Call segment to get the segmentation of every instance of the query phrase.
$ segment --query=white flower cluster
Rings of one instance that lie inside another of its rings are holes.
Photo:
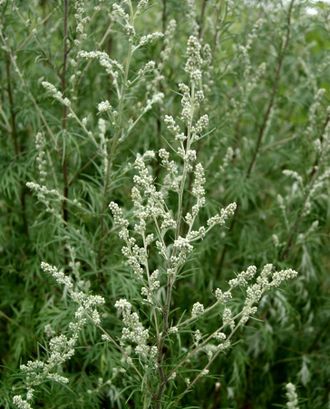
[[[179,125],[177,125],[173,117],[169,115],[165,115],[164,120],[165,124],[167,128],[174,136],[177,141],[181,141],[181,142],[185,141],[187,137],[186,136],[181,130]]]
[[[32,407],[29,403],[28,401],[31,400],[33,395],[30,397],[25,398],[27,399],[23,399],[21,395],[16,395],[14,396],[13,397],[13,404],[19,409],[32,409]],[[33,393],[33,389],[29,389],[31,390],[29,391]]]
[[[194,343],[197,347],[199,345],[202,339],[202,335],[200,330],[195,330],[193,334]]]
[[[111,111],[111,106],[108,100],[107,100],[100,102],[98,105],[98,109],[99,113],[102,113]]]
[[[303,178],[295,171],[287,169],[286,169],[281,172],[286,176],[292,178],[298,185],[298,186],[300,190],[303,186]],[[294,190],[296,189],[294,188],[293,188]]]
[[[209,363],[206,368],[215,359],[218,354],[227,350],[231,345],[231,339],[239,327],[245,325],[249,318],[255,314],[257,310],[257,306],[261,298],[266,291],[281,285],[283,281],[297,277],[297,272],[291,269],[277,271],[273,272],[273,266],[267,263],[262,270],[259,276],[254,280],[257,270],[255,266],[249,266],[246,270],[241,272],[233,279],[228,282],[229,288],[226,292],[218,288],[215,291],[216,302],[207,307],[199,302],[194,303],[192,308],[191,317],[183,322],[177,324],[176,328],[184,327],[203,318],[212,310],[220,306],[224,306],[222,313],[222,325],[210,334],[202,334],[200,330],[193,331],[193,340],[194,346],[186,356],[197,355],[201,351],[205,352],[209,359]],[[245,301],[240,311],[233,313],[234,308],[230,308],[229,303],[233,298],[232,291],[237,288],[246,289],[246,295]]]
[[[226,340],[226,334],[222,332],[219,329],[218,332],[217,330],[213,336],[217,341],[221,341],[221,342]]]
[[[164,38],[163,45],[164,43],[163,49],[160,54],[161,60],[157,68],[161,71],[164,69],[165,63],[169,60],[173,46],[174,42],[174,37],[176,29],[176,21],[173,19],[168,22],[164,36]]]
[[[229,326],[231,330],[232,331],[233,331],[235,327],[235,323],[232,312],[230,308],[226,307],[223,312],[222,317],[224,327]]]
[[[139,70],[136,77],[135,81],[138,79],[145,77],[146,75],[147,74],[154,71],[156,67],[156,65],[155,61],[151,60],[150,60],[140,69]]]
[[[294,384],[290,383],[289,382],[286,386],[286,394],[287,400],[286,407],[289,409],[299,409],[298,400],[298,396],[296,392],[296,388]]]
[[[104,175],[106,175],[108,167],[109,161],[108,149],[108,145],[107,143],[108,141],[106,137],[107,123],[103,118],[99,118],[98,120],[99,140],[100,140],[99,147],[100,155],[102,159],[103,163],[103,169]]]
[[[74,337],[76,337],[78,333],[87,322],[88,319],[92,321],[95,325],[100,325],[100,316],[97,308],[105,303],[105,301],[103,297],[96,295],[87,294],[77,289],[71,277],[65,274],[62,270],[58,270],[56,267],[42,261],[41,266],[43,271],[51,275],[57,283],[64,286],[64,290],[68,293],[72,300],[78,304],[78,307],[75,313],[76,322],[70,323],[70,328]],[[84,282],[80,281],[79,284],[82,287],[87,287]]]
[[[187,127],[191,128],[194,116],[195,110],[197,107],[197,98],[192,98],[190,88],[185,84],[180,82],[179,87],[179,92],[180,90],[182,96],[181,99],[181,104],[182,108],[181,115],[181,120],[185,123]]]
[[[145,0],[139,2],[134,13],[132,7],[128,7],[128,11],[127,13],[123,6],[125,3],[120,4],[115,2],[112,7],[112,15],[115,21],[117,21],[124,31],[128,38],[128,41],[131,43],[135,42],[136,33],[135,31],[134,22],[135,16],[139,15],[146,6],[147,6],[148,2],[149,1]],[[154,41],[164,36],[164,34],[160,32],[156,32],[141,36],[136,46],[134,46],[133,51]]]
[[[202,76],[201,68],[202,66],[201,50],[201,46],[198,38],[194,36],[190,36],[188,40],[187,51],[187,61],[185,66],[185,70],[190,76],[191,82],[197,82],[201,80]]]
[[[228,290],[224,292],[221,289],[217,288],[214,293],[217,300],[219,302],[224,304],[228,302],[232,297],[231,291],[229,290]]]
[[[170,154],[167,150],[162,148],[158,151],[158,155],[161,160],[161,164],[165,169],[167,173],[164,178],[161,190],[164,196],[168,196],[167,195],[169,191],[179,192],[179,186],[181,178],[179,174],[178,164],[174,160],[170,160]]]
[[[168,332],[170,333],[168,334],[177,334],[178,332],[178,327],[176,326],[174,326],[170,328]]]
[[[247,286],[248,282],[249,281],[254,278],[255,274],[256,274],[257,270],[256,266],[249,266],[246,271],[242,271],[242,272],[238,274],[236,278],[230,280],[228,283],[230,287],[230,290],[239,286]]]
[[[84,0],[76,0],[74,3],[74,15],[76,22],[76,30],[77,36],[75,40],[74,39],[74,43],[76,47],[80,46],[82,40],[86,39],[87,35],[85,32],[85,28],[86,24],[90,21],[90,17],[87,13]]]
[[[122,26],[124,31],[127,36],[129,41],[132,42],[135,35],[135,29],[133,25],[132,24],[131,16],[125,10],[122,6],[122,5],[118,3],[114,3],[112,6],[112,13],[111,13],[114,20],[118,22],[118,24]],[[123,6],[126,2],[122,2]]]
[[[194,135],[194,139],[198,139],[204,130],[208,127],[209,123],[209,118],[207,114],[205,114],[200,117],[192,128],[192,132]]]
[[[257,278],[255,283],[247,287],[246,292],[246,299],[241,313],[240,324],[244,325],[252,315],[256,312],[257,308],[255,306],[260,300],[263,294],[268,290],[279,287],[282,283],[284,281],[295,278],[298,273],[291,269],[284,270],[272,272],[273,270],[273,264],[266,264],[261,273]]]
[[[282,283],[284,281],[295,278],[297,276],[297,272],[291,269],[277,271],[273,272],[273,264],[266,264],[254,284],[250,283],[253,278],[255,277],[257,270],[255,266],[249,266],[246,270],[240,273],[233,279],[229,280],[229,289],[226,291],[222,291],[221,289],[217,288],[214,293],[218,303],[222,304],[226,304],[233,298],[232,293],[233,290],[238,287],[242,288],[246,287],[246,299],[240,315],[242,316],[240,323],[243,324],[247,321],[248,317],[252,315],[256,312],[254,305],[258,303],[265,292],[270,289],[279,287]],[[233,326],[232,313],[228,307],[226,307],[223,312],[223,320],[226,325]]]
[[[228,219],[233,216],[237,208],[237,204],[234,202],[229,204],[226,208],[220,210],[220,214],[214,216],[209,219],[208,218],[207,224],[210,228],[218,224],[221,226],[225,224]]]
[[[201,163],[198,163],[195,167],[194,176],[194,180],[192,188],[192,194],[196,197],[197,201],[196,205],[192,207],[192,214],[193,216],[198,213],[201,208],[205,205],[205,190],[204,186],[206,181],[205,178],[205,174],[204,169]]]
[[[46,144],[44,136],[41,132],[38,132],[35,137],[35,144],[37,152],[37,157],[36,159],[39,175],[40,184],[44,185],[46,180],[47,174],[47,170],[46,165],[47,167],[46,154],[46,147],[45,149]]]
[[[61,200],[61,196],[57,190],[55,189],[48,189],[47,187],[34,182],[27,182],[26,185],[29,189],[35,193],[39,201],[45,205],[46,209],[47,212],[55,214],[56,212],[54,206],[56,202]]]
[[[197,302],[193,305],[192,309],[192,313],[191,314],[193,318],[194,318],[200,315],[204,312],[204,308],[203,304],[202,304],[198,302]]]
[[[147,6],[149,4],[149,0],[140,0],[137,5],[137,13],[141,13]]]
[[[145,329],[140,321],[138,314],[136,312],[132,312],[132,305],[125,299],[120,299],[115,303],[115,307],[120,315],[122,316],[124,327],[122,331],[121,343],[125,345],[127,341],[136,344],[135,353],[145,361],[155,361],[157,353],[157,347],[148,345],[149,333],[148,329]]]
[[[186,17],[186,21],[189,22],[190,26],[190,31],[196,36],[197,36],[199,31],[199,27],[197,13],[196,0],[187,0],[185,1],[187,9],[186,12],[187,13]]]
[[[148,34],[141,37],[137,46],[135,46],[135,50],[141,47],[149,44],[155,41],[160,38],[163,38],[164,34],[161,32],[153,32],[155,33]]]
[[[70,322],[69,327],[68,335],[61,334],[61,335],[52,337],[49,342],[49,348],[47,360],[43,361],[38,360],[34,361],[29,361],[20,367],[25,376],[25,381],[27,388],[27,395],[25,400],[20,394],[13,397],[13,402],[19,409],[24,408],[32,409],[29,401],[33,400],[33,387],[40,385],[45,381],[49,380],[61,383],[67,383],[69,379],[59,374],[60,367],[74,355],[76,345],[78,341],[79,335],[90,319],[96,325],[100,325],[100,317],[97,308],[105,302],[103,297],[86,294],[76,289],[73,280],[62,271],[47,263],[42,262],[41,267],[43,271],[51,275],[57,283],[64,286],[64,292],[69,294],[72,300],[76,302],[78,306],[74,316],[74,320]]]
[[[66,97],[63,96],[62,92],[61,92],[52,84],[46,81],[42,81],[41,83],[45,90],[49,92],[51,96],[62,104],[68,107],[72,106],[70,100]]]
[[[115,87],[118,88],[118,79],[119,75],[123,73],[124,69],[122,65],[116,60],[110,58],[106,52],[98,51],[80,51],[77,56],[84,59],[88,59],[90,60],[95,59],[99,61],[99,63],[112,78]]]
[[[142,112],[142,115],[147,112],[152,108],[154,104],[158,104],[162,103],[164,98],[164,94],[161,92],[155,92],[151,97],[147,99],[146,104]]]
[[[129,236],[129,232],[127,228],[128,224],[127,220],[123,218],[122,212],[117,203],[111,202],[109,206],[112,212],[114,217],[114,221],[116,225],[121,227],[121,230],[119,232],[119,237],[125,241],[126,245],[122,249],[122,254],[126,257],[128,264],[132,269],[135,275],[139,281],[143,281],[143,275],[144,271],[143,267],[146,262],[146,249],[143,247],[139,247],[137,243],[135,238]]]
[[[153,294],[158,290],[160,286],[159,276],[159,272],[160,271],[156,270],[150,275],[149,280],[149,286],[147,287],[142,287],[141,292],[142,295],[145,296],[146,301],[147,301],[152,304],[153,302]]]
[[[142,247],[138,246],[137,241],[130,233],[128,229],[129,223],[123,216],[122,211],[116,203],[111,202],[109,206],[114,218],[114,222],[120,229],[119,234],[120,238],[125,241],[125,246],[121,249],[127,260],[139,280],[143,279],[144,269],[147,274],[148,265],[147,254],[147,248],[154,241],[154,236],[146,233],[148,221],[160,220],[157,223],[158,228],[164,232],[171,228],[175,228],[175,222],[172,218],[171,212],[166,209],[165,203],[162,192],[158,192],[153,182],[153,178],[145,163],[146,160],[155,156],[154,152],[148,151],[143,156],[138,155],[134,164],[138,173],[134,177],[134,186],[132,190],[132,198],[134,206],[134,214],[137,218],[137,222],[134,226],[134,230],[142,239],[144,244]],[[151,283],[149,277],[149,282],[148,289],[143,290],[144,294],[155,291],[155,283],[150,287]]]

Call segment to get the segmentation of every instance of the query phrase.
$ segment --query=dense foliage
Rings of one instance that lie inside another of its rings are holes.
[[[205,408],[260,409],[274,407],[330,409],[330,258],[329,253],[330,219],[329,181],[330,175],[330,6],[323,2],[262,0],[258,1],[228,0],[122,0],[0,0],[0,273],[0,408]],[[258,270],[257,280],[249,284]]]

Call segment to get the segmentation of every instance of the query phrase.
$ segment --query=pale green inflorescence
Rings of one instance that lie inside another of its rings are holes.
[[[286,386],[286,394],[287,400],[286,407],[289,409],[299,409],[298,402],[298,396],[296,392],[296,388],[294,384],[290,383],[289,382]]]

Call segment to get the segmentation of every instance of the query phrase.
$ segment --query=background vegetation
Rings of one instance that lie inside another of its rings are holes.
[[[133,163],[137,153],[167,147],[169,135],[163,120],[165,114],[176,116],[181,111],[177,85],[185,80],[186,41],[192,33],[199,37],[208,61],[204,74],[206,103],[203,110],[209,114],[209,133],[197,143],[197,151],[206,173],[207,215],[233,201],[237,202],[238,210],[225,229],[214,229],[200,245],[185,267],[185,280],[179,280],[174,293],[175,307],[189,311],[196,298],[207,304],[214,288],[221,287],[238,272],[253,264],[259,267],[270,261],[279,268],[292,267],[300,273],[296,280],[264,297],[257,315],[239,334],[233,347],[213,363],[209,376],[204,377],[177,407],[255,409],[285,406],[285,384],[290,381],[297,386],[300,408],[330,409],[330,325],[329,268],[330,202],[329,198],[330,120],[330,7],[325,3],[262,1],[255,2],[213,0],[189,1],[173,0],[151,1],[134,22],[137,37],[159,31],[165,34],[132,53],[128,32],[113,18],[113,0],[21,1],[1,0],[0,5],[1,24],[0,76],[0,338],[0,407],[12,408],[12,395],[21,392],[22,379],[19,364],[46,355],[49,336],[68,327],[75,309],[59,287],[39,268],[42,260],[69,271],[71,247],[80,266],[74,278],[86,282],[94,294],[101,294],[107,302],[101,319],[114,338],[120,338],[121,324],[113,306],[118,298],[137,299],[139,294],[130,269],[121,254],[121,246],[108,205],[111,200],[122,205],[130,218]],[[65,364],[64,371],[71,381],[67,386],[48,381],[39,388],[34,406],[39,408],[142,408],[138,383],[134,376],[117,374],[120,357],[101,338],[98,329],[88,324],[80,338],[75,356]],[[104,51],[124,66],[124,74],[116,79],[98,59],[83,58],[81,51]],[[53,98],[43,81],[53,84],[72,102],[69,108]],[[114,109],[109,113],[101,113],[97,105],[108,99]],[[33,189],[26,182],[35,182],[47,187],[47,192]],[[138,72],[149,61],[156,63],[142,75]],[[213,324],[205,321],[201,327],[207,332]],[[158,163],[155,175],[163,171]],[[102,117],[107,131],[102,133]],[[180,392],[183,377],[176,386]]]

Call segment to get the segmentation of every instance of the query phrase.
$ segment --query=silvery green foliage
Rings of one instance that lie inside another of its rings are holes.
[[[257,305],[265,291],[278,286],[285,280],[293,278],[298,274],[291,269],[273,272],[273,265],[266,265],[253,284],[256,269],[253,265],[229,281],[229,289],[224,292],[219,289],[215,290],[216,301],[206,308],[197,300],[193,306],[190,314],[182,316],[180,321],[172,323],[172,297],[177,282],[184,270],[184,266],[198,241],[203,239],[216,225],[223,226],[235,212],[236,204],[232,203],[208,219],[204,226],[196,226],[200,213],[206,204],[204,167],[197,160],[197,155],[192,146],[202,137],[208,125],[208,116],[197,114],[204,99],[202,87],[203,60],[198,37],[190,36],[187,46],[187,61],[185,67],[189,80],[188,84],[180,84],[182,113],[177,120],[167,115],[165,119],[168,130],[172,133],[174,141],[170,144],[172,152],[162,149],[157,153],[165,170],[164,182],[157,183],[161,188],[157,188],[147,162],[155,159],[155,151],[149,151],[137,156],[134,165],[136,172],[132,194],[134,222],[133,231],[119,206],[112,201],[109,206],[119,230],[119,235],[126,245],[121,250],[134,274],[136,283],[141,289],[142,302],[149,306],[151,322],[144,326],[138,313],[133,310],[132,302],[120,298],[114,305],[123,321],[122,334],[118,345],[109,334],[103,334],[103,339],[125,351],[125,365],[138,365],[152,377],[158,376],[158,384],[142,390],[144,401],[151,403],[147,396],[153,397],[156,407],[160,407],[168,386],[187,363],[203,352],[207,355],[208,361],[193,378],[189,376],[186,389],[176,398],[179,400],[203,377],[209,373],[209,368],[218,355],[230,347],[232,336],[257,312]],[[78,338],[88,318],[98,327],[101,323],[99,314],[95,307],[105,302],[102,297],[89,295],[75,289],[71,278],[47,263],[42,263],[42,269],[53,276],[79,307],[74,315],[75,319],[69,325],[69,334],[51,338],[49,345],[50,355],[47,361],[30,361],[20,369],[26,373],[27,398],[16,394],[12,400],[17,407],[31,407],[34,388],[47,380],[63,383],[68,380],[56,371],[64,362],[73,356]],[[205,334],[198,330],[194,332],[188,352],[178,356],[179,360],[175,365],[175,357],[167,357],[162,351],[174,333],[179,340],[181,332],[189,328],[207,313],[217,309],[222,310],[222,325],[211,333]],[[236,287],[246,288],[246,296],[242,309],[234,313],[229,304]],[[183,214],[188,175],[193,173],[192,195],[195,202],[187,213]],[[153,246],[158,254],[158,269],[150,270],[149,255]],[[171,190],[177,196],[176,206],[172,209],[168,200]],[[72,268],[76,269],[73,255]]]
[[[323,409],[327,405],[329,376],[327,330],[329,317],[327,255],[329,168],[329,58],[326,54],[330,15],[322,3],[224,0],[140,1],[71,0],[59,2],[5,0],[0,3],[0,97],[0,174],[0,270],[4,271],[0,297],[1,367],[0,406],[24,408],[49,407],[87,408],[108,407],[233,407],[265,407],[286,402],[279,379],[290,379],[299,388],[300,408],[308,401],[316,409]],[[293,408],[298,405],[293,386],[289,386],[287,400]],[[296,269],[300,275],[285,288],[284,282],[296,276]]]

